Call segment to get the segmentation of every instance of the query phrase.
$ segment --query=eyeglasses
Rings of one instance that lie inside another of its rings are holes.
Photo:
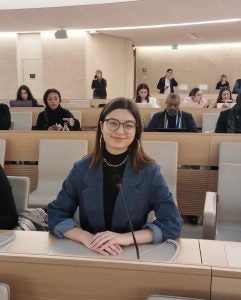
[[[122,123],[117,120],[118,119],[111,118],[109,119],[104,120],[105,123],[106,121],[107,127],[110,131],[117,131],[119,129],[120,125],[123,125],[123,129],[125,133],[130,134],[134,133],[136,129],[136,123],[133,121],[127,121]]]

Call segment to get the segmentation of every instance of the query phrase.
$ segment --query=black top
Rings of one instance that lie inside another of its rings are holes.
[[[63,128],[64,122],[63,118],[74,118],[74,117],[71,112],[63,108],[59,105],[55,110],[51,110],[51,109],[46,107],[44,111],[40,113],[39,113],[36,125],[34,129],[39,130],[48,130],[49,127],[56,124],[61,124]],[[68,126],[70,131],[75,131],[80,130],[80,124],[78,120],[74,119],[74,127]]]
[[[10,113],[9,108],[6,104],[0,103],[0,130],[8,130],[11,126],[11,117]]]
[[[216,89],[220,89],[224,87],[228,87],[229,89],[229,82],[227,81],[224,83],[221,82],[223,81],[219,81],[216,85]]]
[[[164,93],[165,91],[165,84],[166,76],[162,77],[161,77],[157,85],[157,89],[161,90],[160,91],[160,93]],[[170,81],[170,92],[172,93],[174,92],[174,88],[172,88],[178,86],[178,83],[173,77]]]
[[[18,217],[16,208],[12,192],[12,188],[4,171],[1,165],[0,166],[0,217],[0,229],[12,229],[17,226],[18,221]]]
[[[112,224],[112,219],[117,197],[119,190],[116,186],[114,179],[115,175],[119,175],[122,178],[124,171],[126,163],[126,162],[122,165],[118,167],[114,167],[108,166],[103,160],[103,197],[104,217],[106,226],[106,230],[111,230]],[[128,154],[128,151],[125,152],[119,155],[113,155],[108,152],[105,149],[104,153],[104,157],[108,163],[112,164],[113,165],[117,165],[124,161]]]
[[[219,118],[218,118],[215,130],[215,133],[241,133],[241,110],[239,109],[234,110],[236,111],[236,112],[234,116],[234,121],[233,128],[230,128],[231,124],[229,124],[229,121],[230,115],[232,112],[234,108],[233,106],[233,108],[225,110],[221,112],[220,113]],[[237,108],[237,103],[236,106]]]
[[[93,94],[93,98],[97,98],[106,99],[107,95],[106,91],[107,81],[103,78],[99,79],[101,80],[96,79],[92,80],[92,83],[91,88],[94,89]]]

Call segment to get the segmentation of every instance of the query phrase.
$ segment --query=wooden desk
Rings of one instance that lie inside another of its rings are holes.
[[[9,284],[11,289],[11,300],[55,300],[106,299],[134,300],[145,299],[151,294],[159,293],[194,297],[195,296],[204,299],[209,299],[211,279],[211,272],[210,267],[201,265],[199,246],[198,240],[192,240],[180,239],[180,245],[181,251],[177,258],[177,263],[165,263],[137,261],[115,260],[110,257],[92,258],[77,256],[56,256],[47,254],[47,247],[50,251],[56,239],[45,232],[16,232],[17,236],[12,245],[6,246],[4,251],[0,250],[0,280]]]
[[[241,243],[236,242],[224,241],[220,241],[200,240],[200,247],[202,260],[204,265],[211,266],[212,270],[211,300],[228,300],[230,299],[235,300],[241,299],[241,268],[229,268],[225,248],[226,245],[230,245],[237,246],[241,247]]]

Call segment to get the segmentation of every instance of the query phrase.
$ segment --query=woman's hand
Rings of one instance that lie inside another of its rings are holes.
[[[130,244],[131,243],[130,238],[130,234],[128,233],[120,234],[122,233],[117,233],[109,231],[105,231],[105,232],[98,233],[94,235],[92,240],[90,244],[90,249],[97,250],[97,249],[104,250],[108,252],[111,250],[110,254],[114,254],[112,253],[114,250],[115,254],[120,254],[121,250],[122,252],[122,247],[120,246],[126,246]]]
[[[59,129],[59,128],[56,124],[54,125],[53,125],[49,127],[48,126],[48,130],[53,131],[58,131]]]
[[[69,126],[73,127],[74,125],[74,119],[72,118],[63,118],[63,120],[67,122],[69,125]]]

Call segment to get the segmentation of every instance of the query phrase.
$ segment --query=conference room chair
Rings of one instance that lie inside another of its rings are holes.
[[[235,142],[220,142],[219,161],[218,188],[218,193],[211,192],[207,192],[205,203],[209,208],[208,212],[204,210],[204,215],[208,215],[209,220],[208,229],[204,223],[204,234],[209,231],[213,232],[213,238],[219,240],[241,241],[241,203],[240,199],[241,189],[240,179],[241,175],[241,143]]]
[[[88,148],[88,140],[54,139],[41,139],[39,145],[38,173],[38,178],[37,187],[29,196],[29,201],[28,205],[32,207],[47,207],[48,203],[52,201],[56,198],[58,193],[65,178],[66,178],[72,167],[74,162],[79,160],[87,154]]]
[[[0,139],[0,166],[1,164],[3,168],[4,166],[5,158],[6,144],[6,140],[4,139]]]
[[[78,120],[80,124],[80,128],[81,126],[81,111],[70,110],[72,111],[69,111],[73,114],[74,118]]]
[[[145,152],[159,164],[161,168],[161,172],[164,177],[171,192],[176,203],[176,197],[177,175],[177,171],[178,149],[178,143],[176,142],[162,141],[142,141],[142,145]]]
[[[150,296],[146,299],[149,300],[203,300],[201,299],[194,298],[184,297],[172,296],[164,295],[154,295]]]
[[[28,177],[20,176],[8,176],[8,180],[9,180],[11,187],[12,185],[12,190],[16,207],[18,214],[22,213],[22,212],[27,210],[28,201],[30,186],[30,180]]]
[[[78,107],[81,108],[89,108],[90,106],[90,100],[69,100],[69,103],[74,103],[78,104]]]
[[[10,289],[9,285],[4,283],[0,283],[0,299],[3,300],[10,300]]]
[[[206,132],[215,131],[216,126],[218,118],[220,113],[218,112],[216,113],[202,113],[202,132]]]
[[[78,103],[66,102],[61,102],[61,106],[64,108],[68,109],[73,108],[79,108],[79,107]]]
[[[32,128],[32,112],[28,112],[27,111],[23,112],[11,112],[11,124],[12,124],[10,129],[13,130],[31,130]]]

